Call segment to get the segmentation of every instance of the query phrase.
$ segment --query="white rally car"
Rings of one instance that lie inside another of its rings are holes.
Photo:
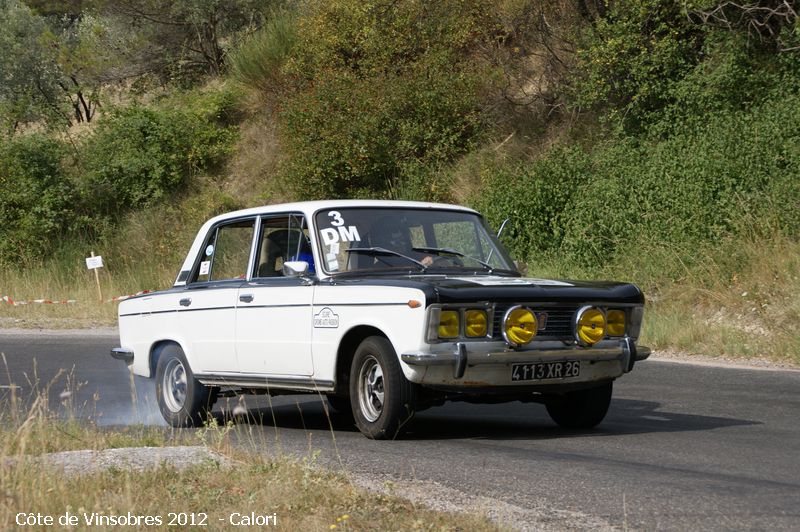
[[[561,281],[523,278],[479,213],[460,206],[414,202],[341,200],[274,205],[233,212],[212,218],[201,227],[172,288],[122,301],[119,306],[120,345],[111,355],[128,363],[135,374],[154,378],[157,401],[166,420],[175,427],[202,423],[219,393],[323,393],[336,411],[351,413],[359,430],[369,438],[393,438],[416,411],[451,400],[479,402],[523,401],[544,403],[552,419],[563,427],[590,428],[601,422],[609,408],[613,381],[649,355],[649,349],[637,345],[645,299],[637,287],[626,283]]]

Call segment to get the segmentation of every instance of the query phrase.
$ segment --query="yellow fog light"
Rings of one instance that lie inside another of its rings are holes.
[[[458,311],[450,310],[441,310],[440,319],[438,329],[438,334],[440,338],[456,338],[459,334],[459,315]]]
[[[606,333],[606,318],[604,313],[599,309],[595,307],[583,307],[578,312],[576,316],[575,329],[576,338],[580,344],[591,346],[603,339]]]
[[[625,333],[625,325],[626,319],[624,310],[609,310],[606,315],[607,325],[607,331],[609,336],[623,336]]]
[[[467,337],[483,337],[487,335],[488,329],[487,325],[488,321],[486,312],[482,310],[473,309],[465,311],[465,331]]]
[[[503,336],[506,341],[513,346],[518,346],[526,344],[532,341],[538,329],[538,324],[535,314],[529,309],[525,307],[517,306],[507,310],[504,319]]]

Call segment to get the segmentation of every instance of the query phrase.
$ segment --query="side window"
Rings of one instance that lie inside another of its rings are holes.
[[[309,238],[307,225],[304,218],[298,215],[263,218],[257,255],[257,264],[255,278],[283,277],[283,263],[290,261],[304,261],[309,263],[309,273],[315,273],[314,261]]]
[[[201,263],[192,282],[214,281],[246,278],[255,223],[254,219],[243,221],[221,226],[211,233],[201,252]]]

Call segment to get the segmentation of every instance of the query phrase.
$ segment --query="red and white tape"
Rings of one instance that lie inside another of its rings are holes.
[[[33,304],[74,304],[79,300],[71,299],[54,300],[48,299],[22,300],[16,300],[9,296],[2,296],[0,299],[3,303],[14,306],[17,306]],[[144,290],[133,294],[117,296],[103,301],[104,303],[117,302],[133,297],[149,293],[152,291],[148,290]]]
[[[112,298],[106,301],[107,302],[115,302],[122,301],[129,298],[137,296],[146,294],[151,292],[151,290],[143,290],[133,294],[118,296]]]

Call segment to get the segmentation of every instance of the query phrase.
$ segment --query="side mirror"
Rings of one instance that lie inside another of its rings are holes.
[[[309,263],[305,261],[289,261],[284,263],[283,262],[282,271],[284,277],[303,277],[308,276],[309,268]]]

